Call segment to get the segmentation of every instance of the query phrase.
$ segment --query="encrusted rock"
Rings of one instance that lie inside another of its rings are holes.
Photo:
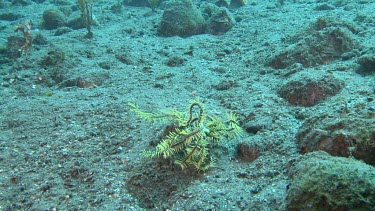
[[[334,156],[347,157],[352,156],[357,159],[359,159],[370,165],[375,165],[375,123],[370,119],[366,119],[360,116],[354,117],[350,115],[341,118],[331,117],[314,117],[307,120],[304,123],[300,128],[297,135],[297,145],[301,153],[307,153],[315,151],[324,151]]]
[[[358,60],[357,62],[360,64],[360,68],[357,71],[357,72],[362,73],[371,73],[375,72],[375,54],[366,54],[368,55],[361,56]]]
[[[306,76],[296,77],[291,80],[285,84],[279,89],[278,94],[283,98],[293,105],[306,107],[310,107],[315,105],[327,98],[336,94],[341,90],[343,86],[343,82],[342,82],[331,75],[327,74],[323,76],[317,77],[312,77],[307,74]]]
[[[354,38],[353,33],[354,29],[342,27],[340,27],[338,23],[330,23],[326,20],[322,19],[318,19],[312,26],[311,28],[292,40],[288,48],[282,50],[271,57],[267,63],[267,65],[277,69],[285,69],[296,63],[300,63],[306,68],[329,63],[340,58],[343,53],[349,52],[359,47],[359,45]]]
[[[201,13],[195,6],[191,0],[183,0],[179,1],[174,1],[169,4],[169,8],[164,11],[161,21],[158,28],[158,35],[168,37],[173,36],[188,37],[193,35],[200,34],[204,33],[206,25],[205,19],[203,17]]]
[[[225,8],[220,8],[213,13],[208,20],[207,29],[207,33],[215,35],[219,35],[224,33],[228,31],[234,26],[235,22],[234,18],[230,15],[229,11]]]
[[[231,0],[230,3],[230,5],[229,6],[233,8],[241,7],[246,5],[247,1],[245,0]]]
[[[315,152],[307,155],[290,170],[290,175],[291,179],[287,197],[287,210],[293,211],[302,210],[375,210],[375,168],[362,162],[352,159],[347,158],[333,157],[324,152]]]
[[[66,17],[63,12],[57,9],[49,9],[43,12],[43,23],[44,27],[48,30],[56,29],[58,28],[66,25]]]
[[[258,146],[249,144],[249,143],[242,142],[237,145],[237,158],[243,161],[250,162],[251,162],[257,159],[261,154],[260,155],[260,150]]]

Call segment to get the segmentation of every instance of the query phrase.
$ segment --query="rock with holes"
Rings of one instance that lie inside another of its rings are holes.
[[[308,73],[303,75],[297,75],[291,79],[279,89],[278,94],[287,101],[291,104],[297,106],[310,107],[315,105],[319,103],[329,97],[337,94],[343,87],[344,83],[330,74],[320,74],[322,75]]]

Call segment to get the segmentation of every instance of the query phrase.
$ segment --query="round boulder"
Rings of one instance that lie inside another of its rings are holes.
[[[305,155],[300,162],[291,168],[290,173],[291,181],[287,194],[287,210],[291,211],[304,210],[375,210],[375,168],[364,163],[351,158],[333,157],[324,152],[314,152]]]
[[[174,36],[187,37],[198,34],[201,34],[205,32],[206,23],[200,11],[194,5],[191,0],[181,0],[179,1],[173,1],[168,5],[169,9],[166,9],[163,14],[162,18],[157,31],[158,35],[167,37]]]
[[[49,30],[57,29],[58,28],[66,25],[66,17],[64,14],[64,13],[57,9],[49,9],[43,12],[43,24],[46,29]]]

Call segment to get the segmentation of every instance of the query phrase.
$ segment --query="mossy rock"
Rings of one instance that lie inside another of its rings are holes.
[[[182,0],[178,1],[174,1],[169,4],[169,8],[164,11],[162,18],[157,31],[158,35],[168,37],[174,36],[187,37],[194,35],[201,34],[205,33],[206,22],[201,13],[194,5],[191,0]]]
[[[321,151],[307,154],[290,170],[291,181],[287,197],[287,210],[291,211],[302,210],[375,210],[375,168],[360,161],[350,158],[335,157],[331,156],[327,153]]]
[[[48,30],[56,29],[58,28],[66,25],[66,18],[63,12],[57,9],[49,9],[43,12],[43,26]]]

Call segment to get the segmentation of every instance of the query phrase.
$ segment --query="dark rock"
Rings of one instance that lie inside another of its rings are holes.
[[[237,86],[237,85],[234,81],[230,80],[226,81],[222,81],[216,85],[213,85],[213,89],[214,88],[217,90],[222,91],[227,90],[233,87]]]
[[[247,143],[239,143],[237,146],[237,158],[243,161],[250,162],[251,162],[257,159],[260,155],[260,151],[259,147],[258,147],[254,145],[253,146]]]
[[[229,7],[229,3],[225,0],[219,0],[215,2],[215,6],[216,5],[219,7],[224,7],[228,8]]]
[[[241,125],[247,133],[252,134],[256,134],[259,132],[267,130],[272,130],[273,126],[272,128],[273,119],[270,117],[257,117],[253,114],[251,114],[243,120],[242,125]],[[259,105],[254,105],[254,108],[258,107],[262,107],[262,104],[257,104]]]
[[[370,73],[375,72],[375,54],[368,54],[359,58],[357,62],[360,64],[360,68],[356,71],[359,73]]]
[[[225,8],[220,8],[219,10],[215,11],[209,19],[208,21],[207,28],[207,33],[215,35],[219,35],[224,33],[228,31],[234,26],[235,22],[234,18],[230,15],[229,11]]]
[[[32,2],[29,0],[13,0],[11,1],[12,5],[26,6],[31,4]]]
[[[72,31],[72,29],[68,27],[61,27],[59,28],[55,31],[54,36],[60,36],[64,34],[68,33]]]
[[[47,52],[47,53],[42,59],[39,63],[41,65],[45,67],[46,66],[54,66],[64,61],[65,57],[65,53],[62,50],[58,49],[52,49]]]
[[[109,62],[105,61],[106,62],[100,62],[98,65],[102,68],[106,70],[110,70],[111,68],[111,64]]]
[[[56,29],[58,28],[66,25],[66,18],[63,12],[57,9],[49,9],[43,12],[43,26],[48,30]]]
[[[124,3],[126,5],[132,6],[143,7],[149,6],[150,4],[149,0],[125,0]]]
[[[250,125],[246,127],[245,130],[247,132],[251,134],[257,134],[258,132],[262,130],[263,126],[261,125]]]
[[[355,57],[356,57],[356,53],[352,52],[346,52],[347,53],[343,53],[341,56],[341,59],[344,61],[350,60],[351,59]]]
[[[241,7],[246,5],[246,0],[231,0],[230,3],[229,7],[234,8],[236,8]]]
[[[184,63],[185,59],[178,56],[174,56],[170,58],[169,58],[167,62],[166,63],[167,66],[173,67],[180,66]]]
[[[324,3],[324,4],[317,5],[315,8],[316,11],[320,11],[333,10],[335,9],[335,6]]]
[[[47,38],[40,33],[38,33],[34,38],[32,44],[39,45],[47,45],[48,43],[48,42]]]
[[[203,17],[200,11],[196,8],[191,0],[182,0],[180,1],[172,1],[169,5],[168,9],[164,11],[162,18],[157,31],[158,35],[168,37],[173,36],[188,37],[190,36],[204,33],[206,25],[205,19]]]
[[[21,16],[23,15],[12,13],[13,12],[10,12],[6,13],[0,13],[0,20],[10,21],[14,21],[24,16]]]
[[[20,48],[22,47],[25,42],[25,38],[17,36],[11,36],[7,38],[7,46],[6,55],[11,59],[19,58],[21,55]]]
[[[75,30],[79,29],[86,28],[85,23],[81,16],[80,12],[75,12],[70,15],[66,25],[67,26]]]
[[[40,4],[44,3],[46,0],[31,0],[34,2]]]
[[[120,54],[116,54],[115,57],[118,60],[124,64],[131,65],[136,63],[136,59],[129,53],[118,53]]]

